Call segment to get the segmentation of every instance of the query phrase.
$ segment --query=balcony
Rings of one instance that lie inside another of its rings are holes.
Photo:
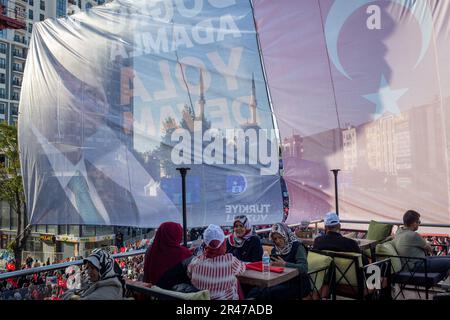
[[[21,87],[22,83],[22,81],[17,80],[13,80],[12,83],[13,86]],[[2,83],[2,79],[0,79],[0,83]],[[4,78],[3,81],[5,80]],[[3,83],[5,83],[4,81]]]
[[[13,68],[12,68],[14,72],[24,73],[23,72],[23,67],[19,67],[13,66]]]
[[[26,54],[20,51],[15,51],[17,50],[13,51],[13,55],[15,58],[26,59]]]
[[[14,100],[19,101],[20,97],[20,94],[16,93],[13,93],[11,97],[11,100]]]
[[[22,7],[15,7],[15,9],[10,9],[6,7],[3,3],[0,3],[0,30],[7,29],[26,29],[25,16],[25,9]]]
[[[21,44],[26,45],[27,45],[27,42],[25,37],[23,36],[21,37],[17,35],[14,36],[14,41]]]

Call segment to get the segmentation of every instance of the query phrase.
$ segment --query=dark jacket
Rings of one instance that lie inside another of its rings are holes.
[[[320,236],[316,238],[313,245],[313,249],[318,250],[326,250],[338,252],[348,252],[361,253],[358,243],[354,240],[343,236],[339,233],[333,232],[328,232],[326,235]]]
[[[164,273],[161,277],[156,284],[160,288],[168,290],[173,290],[173,287],[180,284],[191,284],[191,280],[187,275],[187,267],[194,257],[194,255],[182,261]]]
[[[247,239],[241,247],[233,247],[227,240],[227,253],[231,253],[234,256],[241,261],[246,262],[254,262],[262,260],[263,250],[262,245],[260,239],[257,235],[253,235]]]

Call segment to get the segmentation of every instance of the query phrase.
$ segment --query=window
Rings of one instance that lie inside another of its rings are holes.
[[[31,33],[32,33],[32,30],[33,26],[30,22],[28,25],[28,32]]]
[[[6,52],[6,44],[4,43],[0,43],[0,53],[1,53],[5,54]]]
[[[6,77],[4,73],[0,73],[0,83],[5,84],[6,82]]]
[[[41,0],[40,3],[40,9],[45,11],[45,1]]]
[[[4,58],[0,58],[0,67],[1,69],[5,69],[6,67],[6,59]]]
[[[29,10],[29,13],[28,18],[31,20],[33,20],[34,14],[33,16],[33,11],[31,10]]]
[[[18,116],[18,106],[16,105],[12,105],[11,108],[11,115],[16,116]]]
[[[22,72],[23,68],[22,70],[22,65],[18,63],[13,63],[13,70],[16,71]]]
[[[88,11],[93,7],[91,3],[87,2],[89,3],[86,3],[85,7],[86,11]]]
[[[8,203],[4,201],[0,201],[0,209],[1,219],[1,227],[6,229],[10,229],[10,221],[11,217],[10,212],[10,207]]]
[[[78,225],[70,225],[68,229],[68,233],[71,235],[77,236],[78,238],[80,231],[80,226]]]
[[[0,114],[5,114],[6,108],[5,104],[4,103],[0,103]]]
[[[33,6],[34,4],[34,0],[29,0],[29,5]]]
[[[45,18],[44,14],[40,14],[40,21],[44,21],[45,19]]]
[[[63,17],[67,15],[67,13],[66,0],[57,0],[56,7],[56,13],[57,17]]]
[[[4,88],[0,88],[0,98],[5,99],[6,97],[6,90]]]
[[[82,226],[82,235],[83,237],[90,236],[95,236],[95,226],[85,225],[87,226]]]

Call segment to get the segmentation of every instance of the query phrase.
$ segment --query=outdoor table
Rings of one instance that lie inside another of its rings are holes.
[[[299,273],[298,269],[294,268],[287,268],[285,267],[283,272],[281,273],[270,272],[270,273],[266,275],[261,272],[253,270],[246,270],[243,275],[238,276],[239,281],[241,284],[245,284],[253,286],[262,287],[272,287],[290,280],[296,277]]]

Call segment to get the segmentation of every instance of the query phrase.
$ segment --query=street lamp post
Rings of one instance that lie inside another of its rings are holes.
[[[176,170],[180,172],[182,180],[182,202],[183,222],[183,233],[184,235],[183,240],[183,244],[186,248],[187,246],[187,218],[186,197],[186,179],[187,171],[191,169],[189,168],[177,168]]]
[[[334,175],[335,193],[335,206],[336,214],[339,216],[338,196],[338,184],[337,180],[338,172],[341,170],[339,169],[334,169],[329,171],[332,171]]]

